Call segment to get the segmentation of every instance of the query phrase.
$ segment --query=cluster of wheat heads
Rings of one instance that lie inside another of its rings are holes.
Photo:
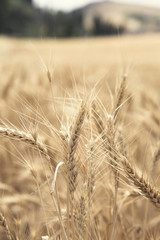
[[[160,149],[159,144],[153,151],[153,156],[150,160],[150,168],[142,168],[138,164],[139,159],[134,160],[135,154],[130,154],[130,146],[127,145],[127,139],[131,145],[139,144],[138,140],[134,140],[134,144],[126,137],[125,126],[126,122],[122,120],[123,105],[128,102],[126,91],[127,76],[125,74],[121,81],[109,110],[105,109],[101,101],[97,98],[93,97],[93,92],[85,98],[78,101],[78,105],[74,114],[64,127],[60,120],[60,128],[56,129],[49,121],[42,121],[41,116],[37,116],[37,123],[44,124],[48,131],[45,139],[39,134],[38,130],[33,131],[29,131],[20,130],[14,126],[3,123],[0,127],[0,134],[1,138],[13,140],[9,142],[18,142],[16,148],[25,151],[29,148],[33,149],[29,156],[34,159],[32,163],[20,153],[21,158],[21,163],[28,169],[27,173],[34,187],[30,194],[26,193],[20,194],[5,183],[0,185],[4,193],[0,201],[0,225],[1,239],[17,240],[26,239],[46,239],[50,240],[57,239],[112,239],[159,239],[160,234],[158,228],[159,224],[160,193],[156,185],[156,168],[160,155]],[[159,124],[159,116],[157,113],[158,105],[147,96],[146,106],[152,108],[151,116],[157,125]],[[23,185],[23,176],[21,176],[19,184],[27,189],[28,181]],[[157,142],[159,132],[154,131],[153,136]],[[148,132],[147,124],[143,124]],[[27,220],[28,212],[32,212]],[[22,149],[23,142],[26,148]],[[127,107],[128,115],[130,110]],[[8,144],[7,140],[4,144]],[[39,165],[43,165],[41,169]]]

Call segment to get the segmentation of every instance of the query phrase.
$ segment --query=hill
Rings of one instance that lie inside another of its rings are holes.
[[[118,3],[110,1],[104,1],[102,2],[98,2],[86,5],[80,9],[83,13],[83,19],[85,28],[89,30],[93,27],[95,17],[96,18],[98,18],[105,23],[108,22],[117,26],[123,26],[125,30],[125,32],[133,33],[154,32],[160,31],[160,12],[158,8],[149,7],[147,6],[137,5]]]

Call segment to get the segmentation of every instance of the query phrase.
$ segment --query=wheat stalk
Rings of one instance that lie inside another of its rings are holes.
[[[92,116],[96,127],[98,132],[101,136],[104,141],[105,142],[106,142],[107,136],[105,130],[105,128],[104,121],[103,121],[101,116],[97,109],[96,103],[94,102],[93,101],[92,108]]]
[[[153,204],[157,207],[160,208],[160,192],[152,186],[150,182],[145,180],[144,178],[139,176],[139,175],[128,160],[124,156],[120,157],[119,158],[118,153],[116,149],[115,150],[115,145],[114,145],[110,143],[109,145],[113,145],[111,146],[114,147],[114,155],[111,155],[109,156],[113,158],[112,164],[113,162],[115,166],[115,158],[122,162],[124,169],[124,170],[129,178],[132,182],[141,192],[146,198],[150,199]],[[99,133],[101,133],[105,130],[103,128],[102,130],[102,126],[104,126],[104,124],[100,124],[101,128],[100,128],[98,128]],[[94,106],[94,112],[96,112],[96,108]],[[96,124],[98,127],[101,122],[100,121],[98,125]],[[113,149],[110,148],[110,151],[113,151]],[[100,114],[96,113],[97,116]],[[99,118],[95,119],[98,121]],[[110,132],[109,137],[111,134]],[[110,141],[110,136],[109,139]],[[113,133],[112,134],[113,136]]]
[[[94,148],[92,144],[91,144],[89,153],[88,166],[89,171],[88,173],[87,186],[88,202],[88,239],[90,239],[91,233],[91,227],[92,211],[92,196],[94,191],[95,179],[95,174],[93,168],[93,164],[94,152],[93,154]]]
[[[81,130],[84,120],[86,113],[86,105],[83,101],[80,108],[80,109],[75,119],[71,129],[71,133],[69,138],[68,140],[68,144],[66,148],[66,163],[68,180],[67,184],[68,184],[67,190],[68,200],[69,200],[67,204],[67,211],[68,221],[69,219],[69,209],[71,208],[72,229],[72,237],[74,238],[75,233],[74,232],[74,224],[73,209],[74,193],[76,189],[76,181],[78,173],[78,170],[76,169],[77,163],[76,157],[74,156],[76,151],[77,146],[79,137],[81,132]],[[69,221],[68,224],[69,226]]]
[[[126,89],[126,82],[127,76],[125,73],[124,75],[121,82],[120,87],[118,91],[114,105],[113,112],[113,118],[115,121],[115,125],[117,121],[117,116],[119,112],[120,108],[121,105],[124,97],[125,87]]]
[[[0,226],[2,226],[6,234],[8,240],[12,240],[11,234],[8,226],[7,221],[3,215],[4,214],[0,213]]]
[[[85,194],[83,194],[80,199],[79,214],[78,220],[79,230],[79,239],[84,240],[82,239],[86,239],[84,238],[86,226],[86,218],[85,220],[86,216],[86,199]]]
[[[160,191],[153,187],[149,181],[145,180],[143,176],[140,177],[139,175],[128,160],[126,158],[122,157],[122,163],[125,171],[127,175],[134,185],[141,191],[142,195],[143,195],[148,199],[158,208],[160,208]]]
[[[35,139],[31,133],[29,133],[22,131],[11,128],[7,126],[8,127],[0,127],[0,134],[1,136],[9,138],[14,140],[23,142],[33,147],[37,150],[50,162],[53,167],[57,166],[56,165],[55,160],[54,162],[53,157],[51,158],[48,151],[47,147],[43,143],[39,141],[37,137]]]
[[[75,168],[76,166],[76,158],[74,157],[74,153],[75,154],[78,142],[78,140],[81,130],[84,119],[86,112],[85,105],[86,104],[82,103],[80,110],[76,118],[75,119],[74,124],[73,124],[69,140],[68,141],[67,157],[66,159],[67,167],[69,178],[69,188],[71,195],[76,189],[76,180],[78,172],[77,171]]]

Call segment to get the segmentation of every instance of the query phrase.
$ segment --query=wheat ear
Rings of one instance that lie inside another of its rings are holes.
[[[120,107],[122,103],[123,99],[126,86],[126,82],[127,76],[125,73],[124,75],[121,82],[120,87],[118,91],[114,105],[113,112],[114,110],[113,119],[115,120],[115,124],[116,122],[117,116],[119,112]]]
[[[55,167],[56,163],[51,158],[49,155],[47,148],[45,145],[46,144],[41,143],[38,139],[33,137],[31,133],[27,133],[23,131],[17,130],[14,129],[7,126],[8,127],[0,127],[0,135],[4,137],[8,137],[9,138],[17,141],[21,141],[28,144],[33,147],[37,150],[43,155],[44,155],[47,160],[51,163],[51,165]]]
[[[84,238],[85,240],[86,223],[86,198],[85,194],[83,194],[80,199],[79,214],[78,222],[79,228],[79,239],[83,240]]]
[[[118,157],[118,153],[116,154],[117,151],[115,152],[116,156],[116,158],[120,160],[118,161],[121,161],[124,168],[124,170],[129,178],[132,182],[141,192],[146,198],[150,199],[153,204],[157,207],[160,208],[160,192],[151,185],[149,181],[147,181],[142,177],[140,177],[136,171],[132,166],[130,162],[124,156],[120,157]],[[102,127],[100,128],[96,127],[98,128],[98,132],[101,133],[105,130],[101,128],[103,127],[105,125],[103,124],[100,125]],[[94,114],[95,116],[96,109],[94,105]],[[99,122],[100,123],[95,125],[98,126],[101,123]],[[97,116],[100,114],[96,113]],[[100,119],[98,118],[96,120],[97,121]],[[100,117],[101,121],[103,120]],[[95,121],[95,117],[94,120]]]
[[[98,132],[101,136],[104,141],[105,142],[106,142],[107,136],[105,133],[105,128],[104,123],[100,114],[97,109],[97,107],[95,103],[96,102],[93,102],[92,107],[92,116],[96,127]]]
[[[84,120],[86,113],[86,105],[83,101],[80,108],[80,109],[76,117],[75,118],[74,123],[73,123],[70,136],[68,140],[68,145],[66,151],[66,163],[67,169],[68,183],[68,187],[67,191],[69,203],[68,201],[67,205],[68,203],[67,210],[67,215],[69,220],[69,209],[71,208],[72,229],[72,236],[74,240],[74,224],[73,209],[74,193],[76,189],[76,181],[78,173],[77,169],[76,168],[77,163],[76,161],[75,154],[78,142],[79,137],[81,132],[81,130]]]
[[[82,103],[80,110],[74,121],[71,132],[70,137],[68,141],[67,157],[66,159],[68,175],[69,175],[69,183],[70,193],[74,192],[76,188],[76,183],[75,185],[77,174],[79,173],[75,170],[76,164],[76,158],[74,157],[74,153],[75,154],[78,142],[78,140],[81,130],[84,119],[86,112],[85,105],[86,104]]]
[[[3,215],[4,214],[0,213],[0,226],[3,227],[4,230],[6,234],[8,240],[12,240],[11,234],[8,226],[7,221]]]
[[[150,182],[144,179],[144,177],[140,177],[131,164],[126,158],[122,157],[122,163],[125,171],[127,175],[132,182],[141,192],[147,199],[150,199],[153,204],[158,208],[160,208],[160,191],[159,191],[154,187],[152,186]]]

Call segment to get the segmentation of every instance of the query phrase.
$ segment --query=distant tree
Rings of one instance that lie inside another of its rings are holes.
[[[74,11],[68,14],[69,13],[59,12],[57,13],[55,19],[55,30],[54,34],[57,36],[62,37],[82,36],[84,35],[85,31],[83,25],[83,16],[81,11]]]
[[[25,3],[26,1],[26,3],[31,5],[32,4],[32,0],[23,0]]]
[[[33,6],[31,5],[30,4],[31,1],[25,0],[10,0],[10,4],[8,22],[6,32],[7,33],[11,35],[24,36],[29,36],[33,34],[36,28],[35,27],[36,17],[36,12]]]
[[[0,33],[4,34],[20,36],[37,36],[39,33],[39,27],[38,18],[39,14],[37,9],[32,5],[32,0],[0,0]]]
[[[7,25],[8,20],[9,12],[10,1],[8,0],[1,0],[0,5],[0,31],[1,33],[5,33]]]
[[[123,26],[119,26],[118,28],[114,25],[110,23],[104,22],[98,17],[95,17],[94,19],[93,26],[93,30],[92,28],[91,34],[98,36],[107,35],[114,35],[119,33],[123,33],[124,29]]]

